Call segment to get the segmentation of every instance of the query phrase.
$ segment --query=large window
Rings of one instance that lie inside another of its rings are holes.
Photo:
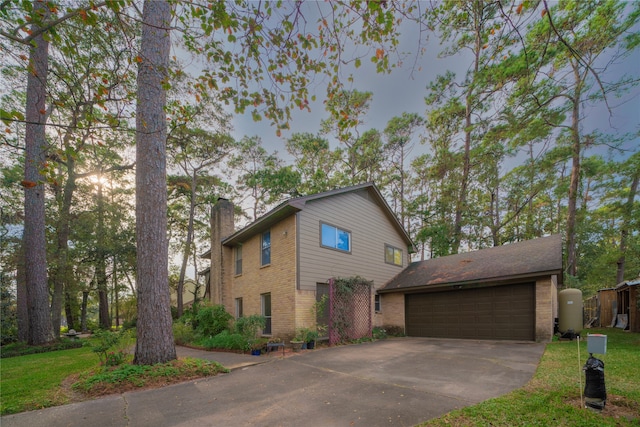
[[[385,245],[385,262],[389,264],[393,264],[399,266],[403,265],[402,259],[403,257],[403,253],[401,249],[389,245]]]
[[[235,249],[235,274],[237,275],[241,275],[242,273],[242,246],[236,246]]]
[[[271,296],[270,292],[265,294],[261,294],[261,308],[262,314],[265,318],[265,327],[263,330],[263,334],[267,335],[271,335],[272,331],[271,324],[272,326],[271,309]]]
[[[271,264],[271,244],[270,231],[267,231],[262,234],[261,255],[261,265],[263,266]]]
[[[351,252],[351,232],[323,223],[321,223],[321,246],[347,252]]]

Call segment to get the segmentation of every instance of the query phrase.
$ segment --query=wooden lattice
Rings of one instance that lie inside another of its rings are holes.
[[[333,345],[366,337],[372,337],[372,320],[371,283],[363,279],[353,278],[351,279],[330,279],[329,284],[329,336],[330,344]]]

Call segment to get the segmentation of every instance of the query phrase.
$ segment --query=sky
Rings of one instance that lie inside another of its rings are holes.
[[[427,87],[438,75],[450,70],[460,77],[464,75],[470,64],[470,58],[459,55],[455,57],[439,58],[438,55],[442,48],[436,34],[432,34],[426,44],[427,48],[426,53],[418,58],[414,67],[415,56],[408,56],[404,66],[387,75],[377,74],[373,65],[364,60],[362,67],[356,71],[354,82],[345,88],[372,92],[373,96],[370,110],[359,130],[362,131],[374,128],[382,131],[391,118],[400,115],[404,112],[415,113],[425,116],[427,109],[424,99],[427,94]],[[323,105],[325,86],[318,84],[312,91],[317,97],[316,101],[310,103],[311,112],[296,110],[290,123],[292,129],[282,132],[281,137],[276,136],[276,129],[270,126],[268,121],[254,122],[249,114],[235,116],[233,120],[233,136],[237,139],[247,136],[260,136],[266,149],[270,152],[276,150],[289,164],[291,159],[286,152],[285,141],[294,133],[308,132],[314,134],[320,130],[320,121],[328,117]],[[629,151],[621,156],[629,155],[640,147],[640,87],[636,86],[632,91],[620,99],[610,98],[610,104],[613,109],[613,116],[601,104],[594,106],[584,105],[585,117],[583,124],[585,133],[595,129],[599,130],[603,133],[635,133],[635,139],[626,142],[623,147]],[[632,73],[638,76],[640,69],[640,49],[636,49],[635,53],[620,63],[612,65],[605,76],[605,80],[613,80],[624,74]],[[401,40],[400,51],[415,52],[416,48],[417,34],[406,31]],[[411,156],[429,152],[429,147],[419,144],[417,134],[413,136],[416,142]],[[335,139],[327,135],[333,149],[339,144]]]
[[[470,58],[460,54],[456,57],[438,58],[442,47],[438,38],[434,33],[426,43],[427,48],[424,55],[417,57],[410,55],[405,58],[405,66],[394,70],[391,74],[384,75],[375,73],[374,65],[364,60],[362,67],[355,72],[354,82],[345,88],[373,92],[371,107],[360,130],[375,128],[382,131],[391,118],[400,115],[404,112],[415,113],[425,116],[427,109],[424,99],[427,94],[427,87],[437,76],[450,70],[463,77],[471,63]],[[254,122],[250,114],[236,115],[232,119],[233,129],[232,135],[238,140],[245,136],[260,136],[264,148],[270,152],[276,151],[289,165],[293,162],[286,152],[285,141],[294,133],[318,133],[320,129],[320,121],[328,117],[323,104],[326,86],[321,83],[311,89],[311,94],[317,95],[317,100],[310,103],[311,112],[294,109],[290,130],[283,130],[279,138],[276,134],[276,128],[269,125],[268,121]],[[611,99],[614,115],[610,117],[609,113],[603,108],[587,108],[587,117],[583,124],[586,132],[596,128],[604,133],[615,132],[622,133],[635,131],[636,139],[624,143],[624,148],[628,150],[623,156],[640,149],[640,88],[636,87],[622,99]],[[611,67],[605,79],[612,80],[626,73],[633,73],[637,75],[640,70],[640,48],[623,62]],[[416,52],[417,37],[416,33],[404,32],[399,51]],[[429,147],[419,143],[416,134],[414,147],[410,155],[415,156],[429,152]],[[339,143],[332,136],[326,136],[335,150]]]

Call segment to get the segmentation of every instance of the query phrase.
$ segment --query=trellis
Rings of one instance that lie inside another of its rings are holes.
[[[330,346],[349,341],[372,336],[372,315],[371,292],[371,283],[360,277],[351,278],[333,278],[329,280],[329,334]]]

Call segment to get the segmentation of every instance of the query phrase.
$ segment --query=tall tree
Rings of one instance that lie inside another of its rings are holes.
[[[29,321],[29,344],[35,345],[47,343],[55,339],[50,319],[46,259],[45,212],[45,185],[41,173],[45,168],[47,147],[46,134],[46,106],[49,42],[41,28],[50,17],[49,6],[43,2],[36,2],[33,7],[31,32],[40,34],[34,39],[30,49],[27,85],[25,149],[25,177],[23,183],[25,191],[25,207],[24,240],[25,272]]]
[[[410,225],[405,205],[406,201],[405,187],[407,186],[407,172],[405,169],[405,163],[414,145],[412,139],[414,133],[418,127],[424,124],[424,119],[415,113],[408,113],[404,112],[401,116],[397,116],[390,119],[384,131],[387,140],[386,149],[390,154],[389,160],[391,165],[392,177],[389,184],[397,190],[392,192],[395,196],[391,199],[395,201],[394,205],[398,206],[396,213],[400,218],[406,230],[410,230]]]
[[[474,179],[472,168],[482,165],[474,159],[474,151],[482,142],[482,137],[487,131],[492,99],[495,89],[490,85],[485,71],[493,56],[495,47],[489,45],[488,40],[503,24],[499,2],[475,0],[467,2],[445,1],[438,4],[428,11],[427,18],[431,25],[439,31],[442,42],[448,43],[447,47],[441,54],[447,56],[464,54],[468,61],[468,70],[459,82],[451,71],[439,77],[430,87],[430,94],[426,99],[432,118],[429,122],[434,123],[436,116],[439,123],[445,120],[444,130],[454,138],[455,143],[461,146],[456,155],[459,159],[460,174],[453,202],[455,207],[450,238],[451,253],[457,253],[464,238],[464,228],[470,208],[469,200]],[[442,124],[438,124],[438,128],[443,128]]]
[[[166,89],[170,57],[171,6],[168,1],[160,0],[154,1],[146,0],[143,7],[142,28],[138,75],[138,93],[136,113],[136,208],[137,256],[138,326],[134,363],[148,365],[167,362],[176,358],[176,351],[173,338],[168,276],[167,201],[166,178],[166,144],[167,130],[165,109],[166,99]]]
[[[345,181],[343,185],[351,185],[359,183],[358,175],[359,169],[357,165],[358,161],[358,151],[363,151],[358,146],[358,141],[361,141],[360,126],[364,123],[364,119],[370,107],[372,96],[372,92],[363,92],[356,90],[341,90],[329,94],[329,98],[326,103],[326,109],[329,113],[329,117],[321,122],[322,133],[327,134],[334,134],[338,141],[346,147],[346,157],[343,161],[345,173]]]
[[[254,221],[267,210],[269,206],[279,202],[291,195],[294,195],[299,183],[299,175],[289,166],[285,166],[283,161],[276,152],[269,154],[262,146],[262,141],[258,136],[244,137],[239,143],[238,151],[231,160],[230,166],[237,169],[240,174],[238,178],[238,189],[245,194],[245,199],[251,199],[251,220]]]
[[[68,292],[72,276],[72,267],[68,259],[71,228],[78,180],[100,174],[100,180],[105,179],[111,171],[130,168],[117,153],[133,142],[125,132],[118,132],[125,129],[122,110],[131,103],[134,94],[131,64],[123,55],[122,51],[126,46],[126,36],[134,32],[126,25],[120,25],[122,21],[114,18],[110,10],[98,10],[94,12],[101,31],[90,31],[80,38],[77,34],[86,30],[87,20],[80,15],[70,19],[58,29],[58,42],[51,56],[51,75],[49,92],[52,100],[51,119],[54,123],[64,123],[65,126],[56,127],[49,157],[50,163],[56,166],[55,176],[50,180],[58,211],[49,211],[55,216],[56,247],[52,254],[50,272],[53,289],[51,307],[53,330],[59,330],[63,300],[71,298],[74,292]],[[111,325],[106,314],[106,296],[101,295],[101,327],[107,328]],[[104,268],[100,268],[101,272],[97,274],[101,294],[106,293]],[[104,255],[98,258],[97,266],[104,266],[105,258],[101,239],[95,248]],[[72,313],[67,313],[67,322],[73,321]],[[115,128],[119,135],[113,138]],[[99,201],[98,212],[102,212],[101,205]]]
[[[314,135],[309,133],[295,133],[285,142],[287,151],[294,159],[295,168],[300,176],[300,185],[296,188],[296,192],[302,195],[313,194],[329,190],[338,186],[335,182],[336,178],[336,167],[337,163],[342,156],[341,151],[332,151],[328,140],[318,135]]]
[[[566,121],[551,123],[563,132],[558,138],[561,143],[565,139],[570,150],[569,159],[571,165],[566,220],[566,271],[569,276],[576,277],[578,273],[577,234],[577,222],[582,174],[581,160],[587,148],[598,141],[584,132],[583,125],[585,114],[583,107],[586,100],[600,98],[608,108],[608,98],[628,85],[631,81],[624,79],[611,83],[605,83],[601,77],[608,67],[637,47],[637,37],[626,33],[640,20],[640,3],[630,4],[617,1],[565,1],[543,10],[543,18],[537,21],[526,37],[526,48],[521,52],[528,70],[520,81],[539,112],[553,105],[568,116]],[[606,61],[601,60],[604,54],[611,55]]]
[[[183,290],[187,266],[193,249],[196,215],[196,210],[202,190],[203,185],[214,187],[217,180],[207,172],[220,163],[228,154],[234,141],[229,135],[211,133],[201,129],[189,129],[184,127],[173,131],[168,140],[168,149],[172,162],[179,167],[182,173],[182,177],[174,177],[173,184],[183,189],[188,201],[186,236],[183,246],[183,254],[177,286],[177,316],[183,316]],[[214,204],[214,200],[208,200],[208,205]]]
[[[637,203],[635,199],[637,195],[640,176],[640,152],[636,152],[626,163],[623,173],[628,171],[628,180],[624,188],[628,194],[625,202],[621,209],[622,218],[620,230],[620,236],[619,251],[620,255],[616,262],[617,267],[616,276],[616,283],[618,284],[624,281],[625,277],[626,259],[629,237],[634,229],[637,230],[637,225],[633,227],[633,212],[637,211],[637,207],[633,208]]]
[[[14,56],[14,65],[28,58],[21,54],[21,46],[26,46],[31,50],[26,70],[28,75],[26,92],[27,102],[26,114],[22,115],[19,111],[2,109],[1,114],[3,120],[15,120],[24,122],[28,134],[25,140],[25,150],[30,158],[25,164],[25,178],[23,182],[25,189],[25,206],[30,205],[35,209],[25,209],[25,241],[27,270],[30,277],[27,281],[29,287],[35,282],[38,286],[31,293],[27,292],[27,298],[37,297],[38,303],[28,302],[30,308],[36,310],[33,315],[29,312],[30,321],[41,323],[45,317],[43,313],[47,292],[40,289],[47,280],[46,265],[48,260],[40,254],[44,242],[36,243],[45,236],[44,228],[44,215],[40,213],[44,210],[44,183],[50,169],[44,157],[50,154],[46,141],[45,127],[54,104],[52,100],[48,102],[44,97],[51,95],[48,86],[50,59],[49,42],[60,43],[59,28],[79,16],[92,27],[96,22],[96,12],[106,5],[105,1],[97,3],[92,1],[74,3],[63,9],[54,2],[3,2],[0,15],[0,43],[4,52],[11,52]],[[53,337],[57,336],[59,323],[60,297],[59,275],[54,272],[54,298],[51,305],[56,321],[47,321],[53,328]],[[43,338],[39,327],[29,333],[41,335],[35,341],[42,342]],[[119,9],[119,3],[110,2],[108,8],[115,10]],[[34,254],[29,249],[37,243]],[[23,31],[28,35],[21,37]],[[34,340],[31,336],[28,341]]]

